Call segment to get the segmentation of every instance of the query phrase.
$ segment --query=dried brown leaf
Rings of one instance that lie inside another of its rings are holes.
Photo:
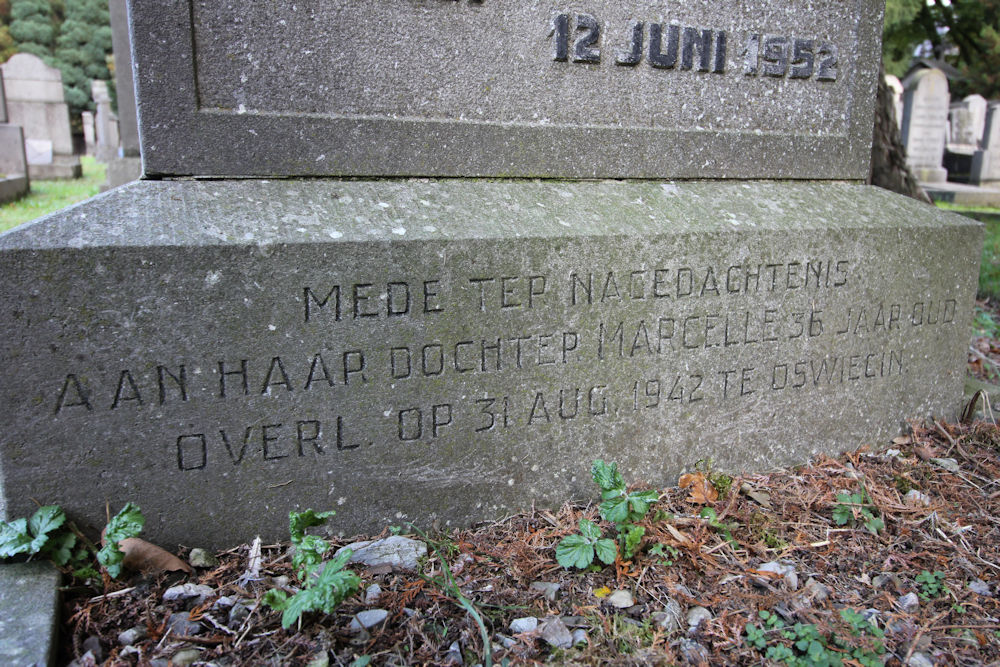
[[[188,573],[192,572],[191,567],[185,562],[160,547],[139,538],[127,538],[119,541],[119,547],[125,555],[123,563],[126,568],[146,572],[160,572],[183,571]]]
[[[694,473],[686,473],[679,478],[679,487],[690,489],[690,494],[686,500],[691,503],[696,504],[706,504],[718,500],[718,492],[704,474],[698,472]]]
[[[921,460],[926,461],[938,456],[937,451],[934,447],[924,444],[914,446],[914,452]]]

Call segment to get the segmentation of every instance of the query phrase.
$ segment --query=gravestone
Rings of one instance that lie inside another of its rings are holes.
[[[963,104],[969,111],[971,117],[970,122],[974,132],[974,139],[973,143],[978,146],[983,140],[985,132],[985,126],[988,103],[986,99],[980,95],[976,94],[972,94],[963,98]]]
[[[136,180],[141,174],[140,148],[137,124],[127,12],[125,0],[110,0],[109,5],[115,66],[118,126],[120,134],[121,155],[109,161],[107,165],[107,182],[101,186],[102,191]]]
[[[40,58],[26,53],[17,53],[1,66],[3,73],[8,115],[11,123],[22,127],[25,138],[25,149],[28,159],[30,177],[34,179],[63,178],[76,178],[82,174],[79,159],[74,156],[67,105],[64,98],[61,74],[58,69],[46,66]]]
[[[119,138],[117,117],[113,112],[111,106],[111,100],[106,80],[92,80],[91,89],[96,108],[94,117],[96,142],[95,155],[100,162],[109,162],[118,156]]]
[[[885,78],[886,84],[891,92],[893,101],[893,107],[895,115],[895,120],[897,127],[901,127],[903,115],[903,87],[898,77],[886,74]]]
[[[970,182],[974,153],[979,149],[984,130],[986,105],[985,97],[977,95],[970,95],[960,102],[951,105],[949,115],[949,137],[942,164],[948,173],[948,180],[956,182]]]
[[[907,152],[907,163],[919,181],[928,182],[941,182],[947,180],[947,172],[942,166],[946,140],[949,104],[948,82],[944,73],[936,69],[915,69],[904,81],[904,109],[902,127],[903,142]]]
[[[994,102],[989,104],[986,118],[982,149],[976,151],[973,157],[971,181],[975,184],[985,186],[994,186],[1000,183],[1000,103]]]
[[[7,123],[7,117],[6,102],[2,72],[0,72],[0,202],[5,202],[17,199],[29,192],[29,182],[24,144],[23,131],[19,126]]]
[[[96,134],[94,113],[90,111],[84,111],[80,113],[87,155],[96,155]]]
[[[334,1],[245,6],[172,0],[130,6],[144,173],[159,178],[128,184],[0,238],[0,313],[2,496],[8,516],[24,514],[39,501],[62,503],[81,524],[102,524],[105,504],[139,503],[154,541],[219,546],[256,536],[283,537],[289,509],[334,507],[340,531],[379,530],[387,523],[458,524],[593,494],[588,471],[592,458],[616,459],[633,477],[664,485],[702,458],[734,471],[788,464],[895,433],[906,417],[954,414],[960,403],[982,231],[978,223],[862,183],[868,170],[879,46],[878,8],[872,3],[813,2],[811,13],[771,2],[672,6],[669,16],[640,2],[569,12],[556,3]]]

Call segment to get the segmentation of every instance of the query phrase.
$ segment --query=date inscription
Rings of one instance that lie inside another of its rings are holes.
[[[667,23],[632,21],[625,31],[626,43],[614,51],[614,64],[631,68],[645,60],[653,69],[691,71],[720,74],[726,72],[729,37],[727,31]],[[806,79],[829,82],[838,79],[838,50],[836,45],[816,39],[767,34],[751,33],[746,36],[742,53],[742,72],[748,76],[762,75],[775,78]],[[602,62],[602,24],[594,15],[561,13],[553,17],[549,37],[553,40],[553,61],[594,65]]]

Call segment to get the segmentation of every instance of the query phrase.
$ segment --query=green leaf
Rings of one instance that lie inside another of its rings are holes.
[[[137,505],[128,502],[122,509],[108,524],[105,531],[105,539],[117,547],[117,543],[124,539],[138,536],[144,527],[145,519]]]
[[[51,532],[62,526],[66,519],[64,512],[59,506],[53,505],[40,507],[30,518],[28,526],[31,533],[34,537],[31,544],[31,553],[36,553],[40,551],[48,540]]]
[[[615,523],[622,523],[628,520],[629,515],[628,506],[628,499],[622,495],[603,501],[599,507],[599,511],[602,517],[606,520]]]
[[[624,480],[618,469],[617,464],[613,462],[608,466],[602,459],[593,460],[591,471],[593,479],[604,492],[615,490],[624,491],[625,487]]]
[[[325,523],[327,519],[335,515],[336,511],[316,512],[311,509],[308,509],[301,513],[293,512],[289,512],[289,528],[292,542],[297,542],[303,539],[307,528],[321,525]]]
[[[594,560],[594,547],[588,539],[581,535],[574,534],[565,537],[556,547],[556,558],[558,563],[565,568],[576,567],[580,569],[586,569]]]
[[[648,511],[651,503],[656,502],[660,496],[657,491],[643,491],[641,492],[633,492],[628,495],[628,502],[634,512],[638,515],[636,519],[641,519]]]
[[[70,532],[65,532],[49,538],[43,549],[57,566],[65,566],[73,557],[72,549],[76,544],[76,536]]]
[[[579,523],[579,529],[581,534],[586,538],[593,540],[601,537],[601,530],[596,524],[586,519],[581,519]]]
[[[638,548],[645,533],[645,528],[641,526],[629,525],[623,527],[621,534],[623,541],[623,558],[630,559],[634,556]]]
[[[279,589],[271,589],[266,591],[261,601],[267,606],[276,611],[284,611],[288,606],[288,597],[286,593]]]
[[[597,557],[599,559],[604,563],[609,565],[615,562],[617,549],[614,541],[608,538],[604,538],[596,541],[593,546]]]
[[[20,518],[8,523],[4,521],[0,526],[0,557],[7,558],[23,553],[28,553],[30,549],[32,541],[30,534],[28,532],[27,519]]]

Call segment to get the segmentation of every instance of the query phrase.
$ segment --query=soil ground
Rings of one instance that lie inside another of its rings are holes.
[[[332,614],[307,613],[287,631],[281,627],[281,614],[257,603],[269,588],[297,589],[287,544],[263,545],[255,559],[251,543],[217,554],[219,564],[190,574],[138,573],[113,582],[105,578],[103,591],[80,585],[66,589],[61,664],[147,665],[190,664],[234,665],[497,664],[610,664],[965,665],[1000,664],[1000,432],[988,408],[977,421],[949,424],[931,419],[912,423],[909,434],[834,458],[821,457],[802,467],[733,479],[703,466],[680,487],[660,489],[660,499],[639,523],[646,531],[637,556],[587,570],[567,569],[556,563],[555,546],[587,518],[613,539],[616,526],[600,518],[596,485],[594,504],[533,511],[465,530],[412,536],[431,547],[418,572],[351,566],[363,582]],[[995,382],[1000,375],[999,306],[982,300],[969,356],[971,374]],[[204,585],[201,597],[163,601],[166,589],[185,582]],[[372,609],[386,610],[386,618],[365,631],[350,627],[357,613]],[[525,616],[542,621],[537,630],[514,633],[509,623]],[[574,647],[556,647],[551,641],[563,627],[576,634]],[[118,635],[132,627],[147,635],[126,648]],[[333,547],[392,534],[388,527],[381,535],[330,540]],[[382,589],[378,599],[365,603],[366,590],[375,583]],[[622,471],[632,490],[649,488]],[[170,626],[184,612],[188,623]],[[96,648],[97,661],[85,656]]]

